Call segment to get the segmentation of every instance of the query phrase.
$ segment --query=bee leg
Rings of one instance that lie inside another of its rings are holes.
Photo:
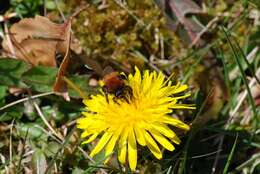
[[[133,92],[131,87],[127,85],[125,87],[125,94],[126,94],[124,98],[126,98],[126,99],[129,104],[130,101],[128,100],[132,100],[133,96]]]
[[[126,92],[117,97],[119,99],[124,100],[129,104],[131,99],[131,95],[126,91],[123,92]]]
[[[129,105],[130,101],[129,98],[126,96],[124,96],[123,98]]]
[[[109,94],[105,93],[106,102],[109,103],[108,95]]]
[[[108,93],[106,86],[103,86],[102,89],[103,93],[104,92],[107,104],[108,102],[109,104]]]
[[[119,105],[118,100],[118,98],[117,97],[113,97],[114,104],[115,103]]]

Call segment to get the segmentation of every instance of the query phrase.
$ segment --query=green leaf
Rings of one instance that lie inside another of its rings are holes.
[[[47,0],[45,5],[46,7],[46,9],[51,10],[55,10],[56,6],[55,2],[52,0]]]
[[[24,84],[20,81],[21,75],[29,69],[29,65],[24,62],[24,61],[8,58],[0,58],[0,85],[12,86],[21,87],[25,87],[25,84]]]
[[[44,174],[47,168],[47,163],[46,158],[43,151],[40,149],[36,149],[33,154],[32,157],[32,164],[33,170],[34,172],[32,173],[39,174]]]
[[[59,156],[59,152],[61,152],[65,146],[69,144],[70,139],[73,134],[75,130],[75,127],[74,127],[65,138],[63,142],[59,147],[59,149],[58,153],[56,153],[48,164],[48,168],[47,169],[46,174],[51,173],[51,170],[52,168],[55,163],[55,162]]]
[[[0,100],[4,98],[6,95],[7,87],[5,86],[1,86],[0,84]]]
[[[48,143],[48,146],[44,149],[44,153],[45,153],[47,157],[54,157],[56,153],[59,153],[57,152],[61,149],[60,148],[61,145],[56,142],[52,142]]]
[[[47,120],[54,119],[56,121],[60,121],[64,118],[64,114],[59,111],[57,107],[53,106],[44,106],[43,108],[42,106],[42,111],[45,116]]]
[[[11,108],[5,109],[4,111],[0,111],[0,122],[10,121],[14,119],[20,119],[22,117],[23,113],[23,107],[18,105],[16,106],[15,106]]]
[[[44,138],[44,136],[47,136],[40,127],[41,126],[36,123],[29,123],[25,124],[21,123],[22,124],[17,124],[16,128],[19,133],[21,137],[26,137],[26,134],[29,139],[33,139]]]
[[[43,5],[43,1],[41,0],[11,0],[10,3],[10,4],[15,11],[18,15],[20,17],[33,16],[37,14],[39,14],[41,6]]]
[[[27,84],[30,85],[31,89],[34,91],[43,92],[47,92],[52,91],[52,87],[55,81],[56,75],[56,74],[58,70],[57,68],[41,66],[36,66],[31,69],[23,74],[22,76],[22,80]]]
[[[1,86],[0,84],[0,107],[4,105],[5,103],[5,97],[7,93],[6,94],[7,88],[6,86]]]
[[[88,85],[89,79],[89,75],[73,75],[75,76],[70,76],[69,78],[73,83],[87,94],[92,94],[96,92],[94,88],[92,88]],[[78,93],[74,90],[72,89],[68,86],[69,95],[73,97],[81,98]]]
[[[74,169],[73,168],[72,174],[84,174],[84,170],[81,169],[77,167]]]

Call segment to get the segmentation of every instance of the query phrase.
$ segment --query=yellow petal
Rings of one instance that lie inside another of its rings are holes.
[[[159,72],[159,73],[156,80],[157,80],[157,85],[161,88],[164,82],[165,78],[164,74],[161,72]]]
[[[153,154],[157,159],[161,159],[162,158],[162,154],[158,146],[151,136],[145,131],[144,135],[145,134],[146,143],[148,147]]]
[[[142,86],[143,90],[142,88],[143,95],[148,95],[146,94],[150,92],[150,90],[152,80],[152,76],[149,75],[149,71],[147,69],[144,73],[142,82]]]
[[[138,125],[135,125],[134,128],[134,130],[136,137],[137,140],[140,145],[145,146],[146,145],[145,138],[143,133],[140,129]]]
[[[81,129],[85,129],[89,127],[90,123],[89,122],[90,120],[86,118],[82,118],[78,120],[77,123],[77,127]]]
[[[82,101],[86,106],[87,104],[89,100],[90,99],[85,99]]]
[[[170,151],[173,151],[175,149],[173,145],[162,135],[158,132],[153,130],[149,130],[149,131],[156,141],[161,144],[164,148]]]
[[[93,134],[87,130],[86,130],[81,134],[81,138],[84,138],[90,135],[91,134]]]
[[[125,129],[122,133],[122,134],[119,141],[119,151],[118,158],[120,162],[120,163],[125,164],[126,159],[127,145],[128,129]]]
[[[128,156],[130,169],[133,171],[135,170],[137,163],[137,155],[136,140],[135,138],[134,131],[132,130],[129,131],[128,140]]]
[[[170,139],[170,140],[176,144],[180,144],[181,141],[176,134],[176,133],[171,130],[168,126],[161,124],[153,124],[152,126],[151,124],[151,129],[154,129]]]
[[[141,82],[141,74],[138,68],[135,66],[135,73],[134,77],[136,81]]]
[[[176,144],[180,144],[181,142],[181,141],[178,137],[177,135],[171,138],[169,139]]]
[[[174,91],[175,94],[178,93],[185,91],[188,87],[187,85],[181,85],[177,87]]]
[[[178,100],[181,99],[187,98],[187,97],[191,96],[191,93],[187,93],[187,94],[181,96],[175,97],[174,98]]]
[[[130,81],[132,89],[133,89],[133,94],[134,96],[138,96],[139,92],[140,94],[141,87],[140,89],[142,80],[141,78],[141,74],[138,68],[136,66],[135,68],[135,73],[133,79]]]
[[[154,124],[152,125],[151,126],[151,127],[163,134],[165,136],[169,138],[172,138],[176,136],[176,135],[168,126],[161,124]]]
[[[185,104],[174,104],[174,105],[170,107],[173,109],[195,109],[197,108],[193,105]]]
[[[81,144],[86,144],[91,142],[92,141],[96,139],[96,138],[99,134],[100,133],[97,133],[93,134],[86,140]]]
[[[91,158],[92,157],[98,153],[100,152],[110,139],[112,135],[112,132],[107,132],[109,131],[105,132],[101,139],[100,139],[98,143],[95,147],[90,154]]]
[[[118,129],[113,135],[109,142],[108,143],[106,147],[105,156],[111,155],[117,141],[122,130],[123,129]]]
[[[165,116],[163,120],[164,123],[167,123],[176,127],[181,128],[179,129],[189,130],[190,128],[188,125],[179,120],[178,119],[167,116]]]

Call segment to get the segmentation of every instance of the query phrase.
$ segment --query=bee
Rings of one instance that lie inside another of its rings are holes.
[[[125,76],[123,75],[121,75],[117,72],[113,71],[113,72],[106,74],[103,78],[104,85],[102,88],[102,89],[104,92],[105,93],[107,102],[109,103],[108,96],[108,94],[112,94],[114,95],[113,100],[116,103],[118,103],[117,100],[124,100],[129,103],[132,98],[133,94],[132,88],[125,83]]]

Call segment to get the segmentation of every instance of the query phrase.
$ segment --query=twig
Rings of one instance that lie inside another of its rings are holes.
[[[44,16],[48,15],[47,14],[46,4],[46,0],[43,0],[44,12]]]
[[[196,44],[204,33],[212,27],[214,23],[215,23],[219,20],[219,16],[217,16],[210,21],[208,23],[206,26],[207,27],[205,27],[198,33],[193,41],[189,47],[191,48],[192,47]]]
[[[216,171],[216,167],[217,169],[218,162],[220,155],[221,150],[223,145],[224,137],[226,136],[222,135],[220,138],[220,139],[217,152],[216,157],[213,164],[211,172],[211,174],[214,174]]]
[[[247,59],[249,63],[252,63],[254,59],[255,57],[256,59],[256,55],[259,49],[259,47],[256,47],[246,56],[246,60]],[[232,82],[237,76],[239,71],[239,69],[236,65],[236,68],[232,70],[229,74],[229,78]]]
[[[7,46],[8,46],[12,56],[15,57],[16,57],[16,55],[14,47],[9,34],[6,33],[9,33],[9,28],[8,30],[7,24],[8,23],[4,22],[4,30],[6,34],[5,33],[5,38],[7,42]]]
[[[234,169],[237,171],[240,171],[241,170],[247,166],[251,163],[252,163],[258,159],[259,161],[260,157],[260,153],[257,153],[255,154],[249,159]]]
[[[121,2],[117,1],[119,0],[114,0],[114,2],[129,13],[129,15],[133,17],[137,22],[143,26],[145,26],[145,23],[141,20],[131,11]]]
[[[160,40],[159,38],[160,42],[161,55],[161,59],[165,59],[164,46],[164,38],[162,33],[159,33],[159,36]]]
[[[240,96],[239,98],[240,98],[238,103],[236,107],[232,112],[231,110],[230,116],[228,120],[225,125],[225,129],[227,129],[234,118],[235,116],[235,114],[238,110],[246,97],[248,93],[246,89]],[[212,174],[214,174],[215,173],[219,158],[220,154],[220,150],[217,154],[213,164],[212,170]],[[224,137],[225,137],[223,134],[220,138],[219,147],[218,145],[218,150],[222,149]],[[249,82],[249,86],[250,88],[256,83],[256,79],[254,78]],[[260,68],[259,68],[256,73],[257,78],[259,75],[260,77]]]
[[[18,164],[17,171],[18,173],[22,173],[21,170],[22,170],[21,167],[23,154],[25,153],[25,149],[27,137],[28,136],[29,128],[28,128],[26,132],[25,138],[24,139],[22,143],[23,144],[22,149],[20,153]]]
[[[225,125],[225,129],[227,129],[234,118],[235,116],[235,114],[238,110],[246,97],[248,93],[246,89],[240,96],[239,98],[240,98],[238,103],[236,107],[232,112],[231,110],[230,116],[228,120]],[[219,155],[220,157],[220,152],[218,152],[214,161],[214,163],[212,169],[212,174],[214,174],[218,163]],[[219,150],[222,149],[224,137],[226,136],[222,135],[220,138],[220,140],[218,148]],[[249,83],[249,87],[251,88],[256,82],[256,80],[254,77]],[[260,69],[259,67],[256,73],[257,78],[259,75],[260,77]]]
[[[54,4],[55,2],[56,7],[60,14],[63,20],[63,21],[67,21],[66,20],[65,16],[61,10],[57,1],[58,0],[54,0]]]
[[[62,137],[60,137],[54,134],[53,131],[51,132],[46,131],[45,129],[39,126],[35,126],[39,128],[45,133],[49,136],[56,141],[61,144],[64,142],[64,138]],[[95,162],[82,148],[78,146],[77,149],[82,152],[83,156],[87,159],[91,161],[92,163],[96,163]],[[106,172],[102,169],[99,170],[104,174],[107,174],[107,172]],[[56,136],[51,135],[53,134]]]
[[[39,107],[36,103],[35,101],[31,100],[31,101],[35,108],[38,114],[41,118],[45,124],[54,135],[60,139],[63,140],[63,137],[56,132],[49,123],[46,119],[44,115]]]
[[[36,125],[34,126],[40,129],[46,134],[50,137],[52,138],[59,143],[62,144],[63,138],[62,140],[51,134],[53,133],[49,132],[42,127],[38,125]]]
[[[44,93],[36,95],[29,97],[24,98],[19,100],[17,100],[4,106],[0,108],[0,112],[1,111],[8,108],[20,103],[27,101],[31,99],[33,99],[41,97],[51,95],[55,93],[52,92],[48,92]]]
[[[208,153],[201,155],[194,156],[189,159],[196,159],[204,157],[210,156],[214,154],[218,153],[222,151],[222,149],[217,149],[219,150],[209,153]]]
[[[235,108],[233,109],[235,110],[230,111],[230,117],[228,123],[229,124],[234,119],[235,115],[245,99],[248,94],[247,90],[244,90],[238,97],[238,102]],[[256,79],[254,78],[250,80],[249,84],[250,90],[255,83],[256,83]],[[259,77],[260,77],[260,68],[258,68],[256,72],[256,76]]]
[[[14,13],[10,13],[6,15],[0,15],[0,22],[4,22],[10,19],[11,18],[18,16],[17,15],[17,13],[13,12]]]
[[[12,136],[13,132],[14,118],[11,123],[10,134],[9,143],[10,141],[9,146],[9,154],[10,164],[12,164],[13,159],[12,156],[13,156],[12,153],[13,155],[12,150]]]
[[[71,19],[74,18],[80,14],[81,12],[89,7],[90,6],[86,5],[82,7],[75,11],[70,17]]]

